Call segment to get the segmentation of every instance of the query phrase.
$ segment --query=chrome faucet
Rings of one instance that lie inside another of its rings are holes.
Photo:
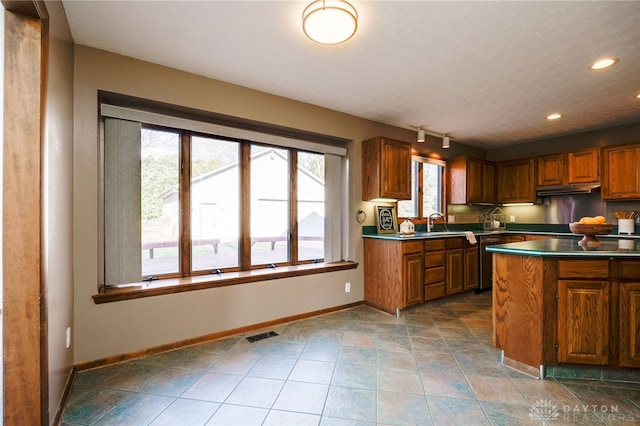
[[[435,212],[428,216],[427,221],[427,232],[431,232],[433,228],[433,220],[438,218],[439,217],[443,219],[444,219],[444,214],[439,212]],[[446,229],[446,224],[445,227]]]

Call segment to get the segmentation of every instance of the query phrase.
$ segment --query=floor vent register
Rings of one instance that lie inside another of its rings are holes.
[[[258,341],[272,337],[278,336],[277,332],[272,331],[271,331],[263,333],[247,337],[246,339],[250,342],[252,343]]]

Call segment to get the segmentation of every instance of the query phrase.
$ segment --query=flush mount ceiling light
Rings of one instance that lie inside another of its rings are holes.
[[[424,143],[426,139],[426,133],[424,129],[419,129],[417,133],[417,142],[420,143]]]
[[[316,0],[309,4],[305,9],[302,16],[303,24],[303,30],[310,39],[323,44],[337,44],[345,41],[352,37],[356,31],[357,27],[357,11],[351,4],[343,0]]]
[[[618,58],[606,58],[599,60],[591,65],[590,69],[593,70],[600,70],[608,68],[612,66],[618,62]]]
[[[545,118],[548,120],[556,120],[561,118],[562,116],[563,118],[563,114],[557,113],[552,113]]]

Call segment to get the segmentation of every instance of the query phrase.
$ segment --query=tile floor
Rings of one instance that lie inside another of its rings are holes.
[[[566,379],[535,380],[499,365],[499,352],[491,346],[491,295],[471,293],[406,309],[399,319],[364,306],[289,323],[270,328],[79,373],[70,396],[62,425],[312,425],[495,425],[640,424],[640,384]],[[280,335],[252,343],[247,341],[246,336],[273,330]]]

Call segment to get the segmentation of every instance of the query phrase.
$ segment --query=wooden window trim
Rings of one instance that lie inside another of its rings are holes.
[[[412,222],[415,224],[427,224],[427,217],[424,216],[423,206],[424,190],[423,180],[424,172],[424,164],[435,164],[442,167],[440,179],[440,191],[441,203],[440,210],[446,215],[447,208],[446,199],[446,193],[447,189],[445,177],[446,177],[446,162],[422,155],[412,155],[412,162],[419,162],[416,178],[417,193],[418,217],[411,217]],[[434,222],[437,223],[443,223],[445,222],[444,218],[440,218]],[[409,217],[398,217],[398,220],[403,219],[409,219]]]
[[[311,263],[270,268],[258,269],[244,271],[228,272],[221,274],[200,275],[187,277],[163,279],[147,282],[141,282],[115,286],[100,286],[98,294],[92,296],[94,303],[98,304],[170,294],[221,287],[225,286],[258,282],[346,270],[357,268],[358,263],[350,261],[343,261],[331,263]]]

